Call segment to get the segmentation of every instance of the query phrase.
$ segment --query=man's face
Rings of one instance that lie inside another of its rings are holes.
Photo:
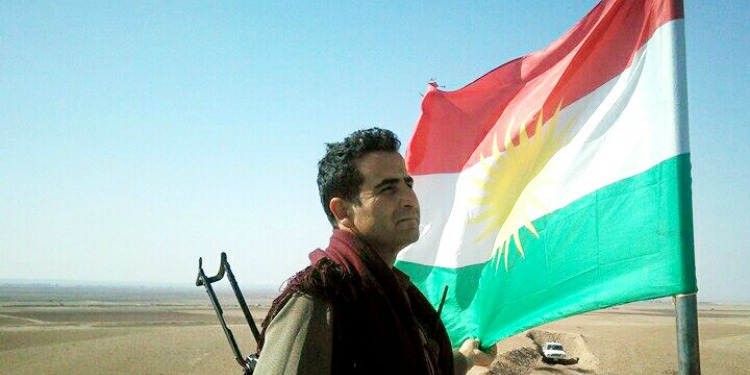
[[[413,181],[406,171],[404,160],[398,152],[382,152],[378,151],[366,154],[355,162],[358,170],[363,179],[358,195],[360,204],[350,204],[350,216],[360,237],[377,251],[391,254],[394,258],[399,251],[419,238],[419,228],[420,212],[418,200],[412,188]]]

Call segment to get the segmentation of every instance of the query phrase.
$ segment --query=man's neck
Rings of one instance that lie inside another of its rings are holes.
[[[389,268],[393,268],[399,251],[395,251],[391,249],[383,249],[383,248],[370,243],[364,238],[360,235],[356,229],[342,227],[338,229],[340,229],[348,232],[354,235],[362,244],[370,249],[379,257],[384,261]]]
[[[391,251],[393,250],[383,251],[377,248],[373,248],[373,250],[390,268],[394,267],[397,256],[397,252]]]

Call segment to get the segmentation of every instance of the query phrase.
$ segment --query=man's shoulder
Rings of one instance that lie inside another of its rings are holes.
[[[259,345],[259,361],[256,370],[258,374],[287,374],[330,373],[330,362],[332,342],[332,322],[330,305],[318,298],[300,292],[291,294],[283,307],[263,331],[262,339]]]
[[[317,320],[315,319],[310,319],[315,316],[326,315],[330,315],[330,303],[318,297],[307,294],[301,292],[297,292],[290,295],[290,296],[283,308],[282,307],[277,316],[278,320],[300,321]]]
[[[356,276],[344,270],[343,267],[328,258],[322,258],[315,263],[315,265],[309,266],[295,275],[289,282],[286,288],[286,293],[301,293],[324,301],[330,303],[347,298],[351,293],[358,282]]]
[[[329,310],[335,306],[342,306],[353,301],[356,296],[354,277],[344,271],[342,267],[327,258],[322,258],[312,265],[299,272],[291,278],[282,292],[274,301],[262,325],[264,329],[273,320],[285,309],[298,313],[313,308],[315,304],[324,304]],[[290,304],[295,305],[289,308]]]

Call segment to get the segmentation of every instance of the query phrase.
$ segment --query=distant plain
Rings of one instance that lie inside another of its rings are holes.
[[[0,288],[0,374],[170,374],[241,373],[205,292],[200,288],[122,287],[72,286],[49,284],[2,284]],[[676,332],[673,306],[665,300],[635,303],[587,313],[550,323],[507,339],[497,344],[498,360],[489,368],[475,368],[470,374],[508,373],[509,368],[519,374],[579,373],[598,374],[677,374]],[[701,366],[703,374],[732,374],[747,373],[750,363],[750,305],[703,304],[699,305]],[[225,309],[224,315],[245,355],[255,350],[250,331],[230,290],[221,288],[217,290]],[[570,355],[581,359],[577,365],[545,365],[538,356],[538,341],[553,338],[564,343]],[[279,291],[275,288],[244,288],[245,297],[257,324],[264,318],[272,300]],[[528,358],[520,359],[525,352]]]

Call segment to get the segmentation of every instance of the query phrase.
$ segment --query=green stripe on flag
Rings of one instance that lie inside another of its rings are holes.
[[[503,260],[494,259],[482,264],[450,269],[400,261],[396,265],[406,272],[435,305],[439,302],[443,285],[454,285],[441,315],[455,347],[469,337],[478,337],[482,342],[492,343],[538,325],[576,314],[624,303],[696,291],[690,182],[690,154],[682,154],[667,160],[640,174],[604,187],[534,221],[539,239],[523,228],[519,234],[525,257],[521,257],[512,243],[507,271]]]

